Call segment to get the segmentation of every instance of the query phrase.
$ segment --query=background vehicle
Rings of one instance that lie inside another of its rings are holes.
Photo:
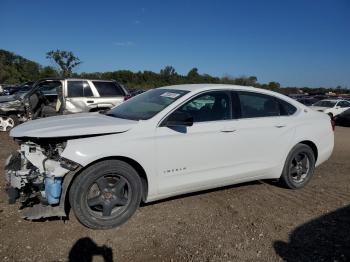
[[[3,95],[12,95],[16,93],[16,92],[23,91],[21,92],[29,91],[32,87],[34,83],[33,81],[29,81],[19,85],[10,86],[3,88],[2,96]]]
[[[295,100],[307,106],[310,106],[319,101],[319,100],[316,99],[312,97],[305,97],[301,98],[298,98]]]
[[[148,202],[181,194],[238,183],[262,179],[278,179],[285,187],[295,189],[304,187],[311,179],[315,168],[329,158],[333,150],[334,138],[331,121],[327,115],[309,109],[303,105],[283,95],[266,90],[240,86],[204,84],[200,85],[183,85],[154,89],[134,97],[104,113],[78,114],[67,116],[60,116],[32,121],[19,126],[11,131],[11,136],[21,143],[21,149],[9,159],[6,168],[7,179],[11,185],[12,199],[19,193],[38,197],[45,206],[27,207],[24,216],[31,219],[55,215],[65,216],[65,206],[67,196],[79,221],[87,227],[103,229],[109,228],[122,224],[130,218],[138,207],[141,201]]]
[[[34,86],[28,91],[21,92],[17,95],[13,96],[7,96],[2,103],[0,100],[0,131],[8,131],[19,123],[24,122],[28,120],[33,119],[63,114],[86,112],[92,112],[104,110],[111,108],[123,102],[128,94],[127,90],[116,82],[111,80],[66,79],[44,79],[36,82]]]
[[[327,114],[331,117],[333,117],[341,113],[350,108],[350,102],[346,100],[340,99],[335,100],[331,99],[325,99],[320,101],[319,101],[314,104],[309,108],[311,108],[317,111],[326,113]]]
[[[350,109],[347,109],[347,110],[343,112],[335,117],[334,118],[334,122],[335,120],[336,125],[345,126],[350,126]]]

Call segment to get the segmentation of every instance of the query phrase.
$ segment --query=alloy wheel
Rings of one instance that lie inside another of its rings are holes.
[[[8,131],[13,128],[15,124],[13,119],[9,117],[0,117],[0,131],[4,131],[2,132]]]
[[[130,201],[132,192],[131,193],[129,182],[122,176],[115,174],[109,174],[100,177],[91,185],[88,191],[86,200],[89,211],[91,213],[95,216],[102,218],[110,218],[119,215],[125,211]]]
[[[295,155],[292,160],[289,169],[292,180],[296,183],[302,183],[307,178],[310,168],[310,160],[307,154],[303,152],[302,152]]]

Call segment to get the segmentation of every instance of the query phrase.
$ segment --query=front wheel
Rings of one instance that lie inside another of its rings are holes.
[[[127,221],[134,213],[140,204],[141,198],[142,186],[140,178],[135,169],[125,162],[117,160],[107,160],[95,164],[86,169],[74,180],[70,192],[70,202],[74,212],[79,221],[84,225],[93,229],[109,229],[120,225]]]
[[[288,156],[286,160],[282,175],[281,174],[280,182],[288,188],[293,189],[298,189],[303,187],[309,182],[312,177],[314,173],[315,165],[315,158],[314,153],[310,147],[304,144],[297,144],[291,151]]]

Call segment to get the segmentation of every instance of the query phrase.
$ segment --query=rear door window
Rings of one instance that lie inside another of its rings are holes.
[[[106,97],[123,96],[125,95],[121,87],[119,86],[114,82],[110,81],[111,82],[97,81],[92,81],[97,90],[100,95],[100,97]]]
[[[281,115],[280,110],[280,106],[278,102],[274,97],[262,94],[255,93],[251,92],[239,92],[238,94],[240,102],[241,108],[241,118],[251,118],[264,117],[279,116]]]
[[[92,97],[93,95],[92,91],[87,81],[68,81],[67,84],[68,93],[68,97]]]

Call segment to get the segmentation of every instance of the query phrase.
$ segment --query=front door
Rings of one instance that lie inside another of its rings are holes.
[[[156,145],[157,167],[159,178],[159,186],[161,194],[180,192],[186,192],[191,189],[205,187],[210,183],[214,184],[229,175],[228,169],[229,161],[228,154],[231,146],[227,142],[231,132],[235,130],[230,128],[231,117],[232,115],[230,93],[223,91],[211,91],[197,96],[177,109],[179,112],[189,113],[193,116],[194,122],[193,126],[187,127],[179,127],[171,128],[165,126],[156,128]]]

